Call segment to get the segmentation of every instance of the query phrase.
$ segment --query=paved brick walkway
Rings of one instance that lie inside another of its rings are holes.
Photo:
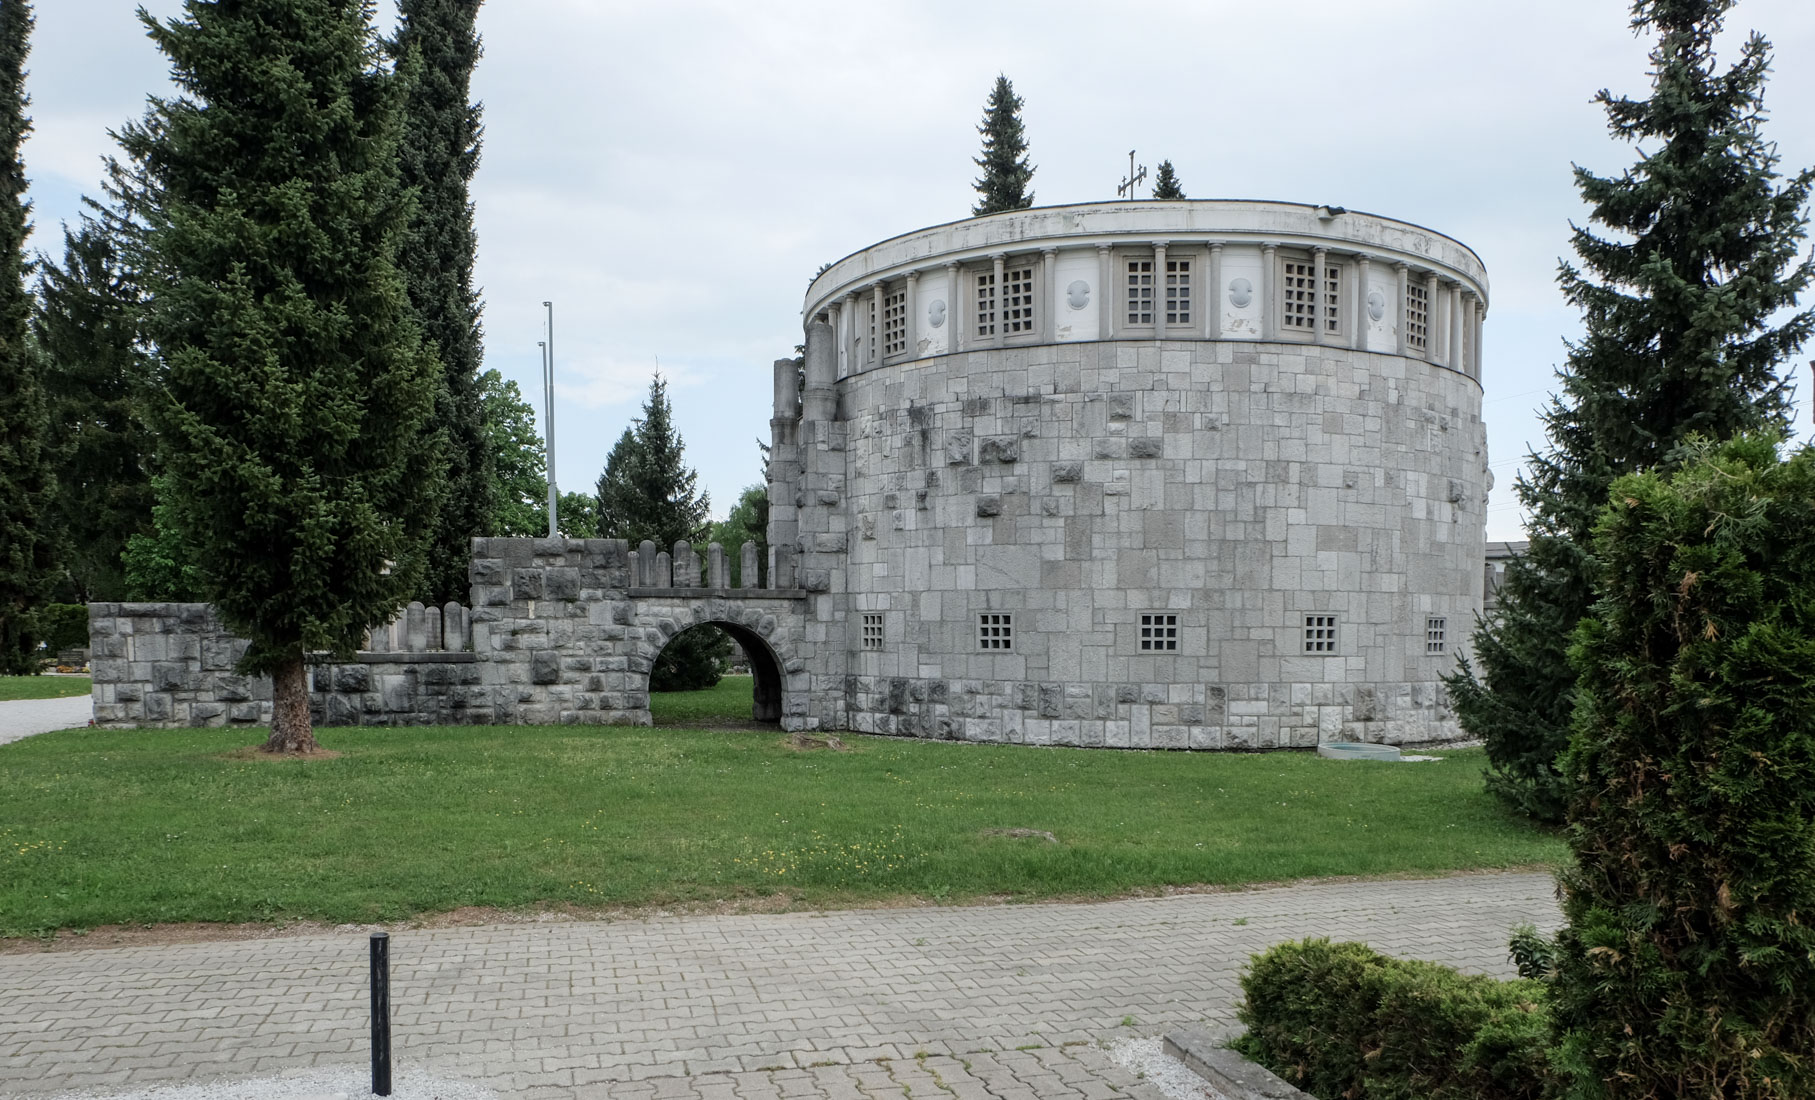
[[[393,933],[394,1045],[398,1062],[521,1097],[703,1098],[917,1096],[1043,1100],[1158,1095],[1108,1059],[1102,1041],[1196,1022],[1229,1023],[1240,969],[1252,951],[1306,934],[1367,941],[1384,951],[1505,975],[1507,931],[1522,920],[1553,928],[1558,919],[1550,876],[1522,874],[1407,881],[1325,884],[1119,902],[543,923]],[[360,1063],[366,1058],[365,934],[0,956],[0,1095],[145,1085]]]

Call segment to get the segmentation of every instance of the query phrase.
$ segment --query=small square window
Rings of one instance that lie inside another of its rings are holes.
[[[1325,332],[1331,334],[1340,333],[1341,265],[1325,261],[1324,282],[1323,323]]]
[[[1304,619],[1303,640],[1303,652],[1309,654],[1334,654],[1337,649],[1337,617],[1333,615],[1306,615]]]
[[[861,623],[861,645],[864,650],[881,650],[883,646],[884,634],[883,617],[882,613],[863,613]]]
[[[1446,617],[1429,617],[1426,621],[1425,650],[1426,654],[1433,655],[1446,653]]]
[[[1011,335],[1031,333],[1035,330],[1034,295],[1034,267],[1017,268],[1005,271],[1005,294],[1003,321],[1006,334]]]
[[[1315,270],[1312,263],[1299,261],[1285,261],[1283,265],[1281,294],[1282,324],[1287,329],[1313,331],[1315,310],[1314,293],[1314,280]]]
[[[1145,652],[1176,652],[1178,648],[1178,616],[1174,613],[1144,613],[1140,615],[1139,636],[1139,650]]]
[[[1425,351],[1428,343],[1429,295],[1426,286],[1408,283],[1405,307],[1405,330],[1407,347],[1412,350]]]
[[[1166,323],[1185,325],[1191,323],[1191,261],[1187,259],[1167,259],[1166,264]]]
[[[893,356],[901,354],[907,350],[906,327],[906,298],[905,291],[898,291],[884,297],[884,303],[883,356]]]
[[[981,613],[978,620],[978,642],[980,650],[1009,650],[1013,649],[1012,615],[1007,613]]]
[[[980,338],[995,336],[997,317],[997,288],[993,271],[977,273],[975,277],[975,335]]]
[[[1127,324],[1131,326],[1146,326],[1154,324],[1154,264],[1152,259],[1127,261],[1127,283],[1126,288]]]

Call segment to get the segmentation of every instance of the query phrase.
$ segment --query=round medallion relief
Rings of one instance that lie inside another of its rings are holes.
[[[1231,305],[1238,309],[1245,308],[1253,301],[1253,285],[1247,278],[1235,278],[1229,285],[1229,300]]]
[[[1090,296],[1090,287],[1087,282],[1080,280],[1071,283],[1067,289],[1067,298],[1070,309],[1081,310],[1089,304]]]
[[[947,310],[946,303],[941,299],[935,299],[927,306],[927,315],[929,326],[936,329],[942,326],[945,320]]]
[[[1378,289],[1369,293],[1367,300],[1367,311],[1370,318],[1376,322],[1380,321],[1384,316],[1386,305],[1384,296]]]

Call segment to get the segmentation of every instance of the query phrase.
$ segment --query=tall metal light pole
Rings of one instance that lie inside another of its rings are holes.
[[[558,533],[557,518],[558,492],[556,480],[554,397],[553,313],[551,301],[544,301],[543,305],[547,310],[547,339],[544,350],[546,460],[548,483],[548,502],[549,538],[554,539]]]

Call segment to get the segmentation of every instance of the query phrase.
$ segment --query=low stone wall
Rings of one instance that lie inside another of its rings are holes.
[[[269,677],[238,675],[233,669],[250,643],[227,632],[209,605],[185,603],[98,603],[89,605],[95,725],[108,728],[164,728],[269,725],[272,711],[272,686]],[[414,648],[399,652],[360,652],[352,662],[319,664],[311,669],[311,708],[314,720],[323,725],[485,724],[493,720],[492,694],[483,681],[483,667],[472,652]],[[432,634],[437,644],[458,640],[464,633],[466,614],[457,604],[458,612],[412,607],[400,620],[402,631],[373,632],[378,641],[399,633],[418,647],[428,645],[430,635],[420,624],[455,621],[456,629]]]

